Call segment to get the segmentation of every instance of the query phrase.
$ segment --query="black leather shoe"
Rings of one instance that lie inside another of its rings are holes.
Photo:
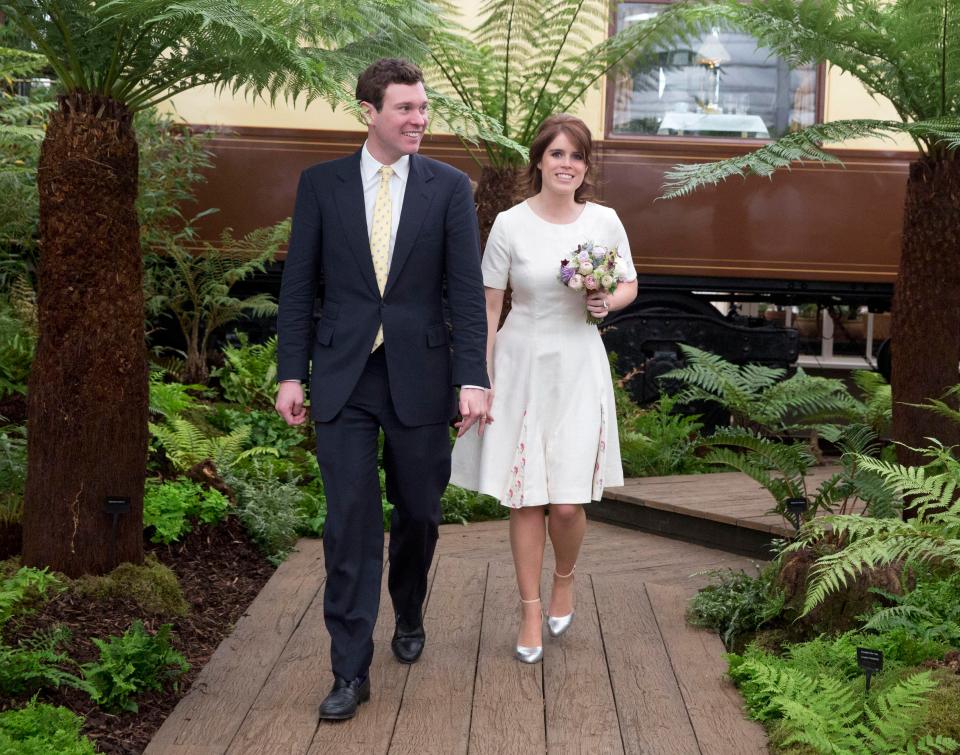
[[[405,623],[397,617],[396,629],[391,642],[391,648],[398,661],[407,664],[412,664],[418,660],[424,648],[425,642],[425,632],[422,621],[414,625]]]
[[[351,718],[355,715],[358,705],[370,699],[370,686],[369,677],[364,678],[362,682],[358,679],[347,681],[335,675],[335,682],[330,692],[319,707],[319,719],[324,720],[345,720]]]

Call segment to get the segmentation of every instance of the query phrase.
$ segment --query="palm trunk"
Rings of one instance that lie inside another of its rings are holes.
[[[483,248],[497,214],[508,209],[526,196],[524,181],[521,169],[514,167],[497,168],[486,166],[482,170],[476,193],[476,200],[481,242]]]
[[[960,344],[960,169],[960,160],[925,157],[911,164],[906,196],[901,257],[893,304],[893,354],[892,385],[894,401],[893,414],[893,436],[900,443],[916,448],[929,446],[928,438],[936,438],[946,446],[960,445],[960,425],[930,411],[904,405],[942,396],[945,390],[959,382]],[[898,460],[906,465],[923,463],[920,455],[899,445]]]
[[[23,564],[48,567],[71,576],[109,571],[116,562],[143,560],[142,511],[147,441],[148,386],[144,326],[143,270],[135,205],[138,176],[138,151],[129,110],[112,100],[75,92],[60,99],[58,109],[50,117],[38,169],[41,251],[38,278],[39,339],[28,387],[28,469],[24,505]],[[116,496],[130,498],[130,512],[120,515],[114,544],[111,517],[105,513],[105,499]]]

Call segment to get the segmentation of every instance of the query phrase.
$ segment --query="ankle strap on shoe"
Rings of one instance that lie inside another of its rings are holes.
[[[560,574],[555,568],[554,575],[555,577],[563,579],[563,578],[567,578],[571,577],[574,573],[576,568],[575,564],[568,574]]]
[[[521,598],[520,602],[526,604],[530,604],[540,602],[540,598],[538,596],[537,598],[526,600]]]

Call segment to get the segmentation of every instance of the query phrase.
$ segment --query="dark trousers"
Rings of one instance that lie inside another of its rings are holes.
[[[383,457],[387,500],[394,506],[390,532],[388,585],[395,613],[404,624],[419,623],[427,589],[427,577],[437,540],[441,497],[450,477],[450,444],[447,424],[408,427],[400,423],[392,404],[385,358],[381,347],[370,358],[345,408],[330,422],[316,422],[317,455],[327,499],[327,517],[324,530],[324,550],[327,575],[324,597],[325,623],[331,637],[332,671],[347,681],[366,674],[373,655],[372,635],[379,609],[384,537],[377,455],[379,429],[384,431]]]

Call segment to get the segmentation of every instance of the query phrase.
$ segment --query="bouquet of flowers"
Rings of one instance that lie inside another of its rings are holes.
[[[610,294],[614,293],[619,283],[625,280],[627,272],[627,263],[619,253],[616,247],[609,247],[590,241],[580,244],[570,258],[561,260],[558,278],[562,284],[573,290],[582,290],[587,294],[593,291],[602,291]],[[588,314],[587,323],[596,325],[601,321]]]

